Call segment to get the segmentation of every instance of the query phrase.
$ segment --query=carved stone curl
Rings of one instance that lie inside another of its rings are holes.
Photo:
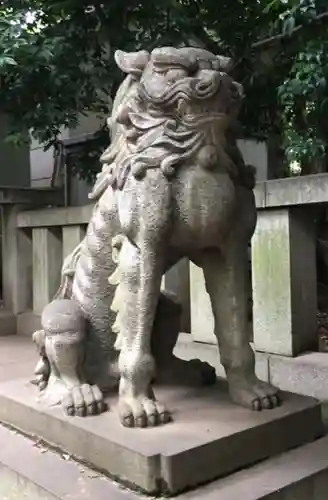
[[[64,264],[61,287],[53,303],[46,307],[43,317],[44,334],[34,336],[45,340],[41,345],[41,364],[38,368],[38,381],[48,399],[59,393],[53,388],[57,379],[65,392],[58,398],[69,413],[78,415],[100,412],[105,408],[100,393],[119,382],[119,414],[122,425],[139,427],[168,422],[171,414],[156,400],[152,387],[153,378],[180,380],[185,372],[196,383],[215,380],[213,370],[206,364],[177,360],[172,353],[178,334],[178,310],[172,299],[160,292],[161,278],[166,271],[185,256],[203,268],[207,290],[211,299],[222,362],[226,371],[231,397],[237,403],[256,410],[272,408],[279,403],[276,388],[257,379],[254,368],[254,355],[249,343],[247,323],[247,248],[256,224],[256,212],[253,191],[254,171],[246,166],[229,130],[238,113],[242,98],[242,88],[225,71],[230,62],[201,49],[162,47],[150,52],[124,53],[118,50],[115,55],[117,64],[127,75],[117,92],[110,120],[111,144],[101,157],[103,167],[90,196],[96,202],[85,238]]]

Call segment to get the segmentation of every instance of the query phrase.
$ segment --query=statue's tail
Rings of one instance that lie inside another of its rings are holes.
[[[119,256],[125,237],[120,234],[113,238],[112,243],[112,257],[113,261],[117,264],[117,267],[113,274],[108,279],[110,285],[116,286],[115,292],[111,306],[111,310],[116,313],[116,318],[115,322],[112,327],[112,331],[117,334],[115,345],[115,350],[121,350],[122,346],[123,338],[120,334],[120,313],[122,313],[122,301],[121,297],[122,293],[122,288],[120,285],[120,273]]]
[[[69,256],[65,259],[62,267],[61,276],[61,283],[58,290],[52,300],[61,299],[70,299],[72,296],[72,285],[74,278],[77,263],[81,254],[82,243],[80,243]]]

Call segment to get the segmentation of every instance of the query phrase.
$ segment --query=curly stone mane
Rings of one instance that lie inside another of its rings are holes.
[[[160,168],[165,176],[170,177],[174,175],[177,167],[189,160],[193,159],[204,146],[209,144],[209,136],[214,137],[210,146],[215,152],[216,160],[233,169],[230,158],[224,152],[224,133],[241,99],[241,90],[227,74],[216,69],[218,60],[208,62],[206,69],[190,51],[186,53],[183,49],[174,49],[177,57],[176,63],[166,63],[165,57],[167,48],[154,50],[151,55],[143,52],[146,63],[143,70],[138,66],[133,68],[120,86],[114,103],[109,125],[112,142],[100,159],[104,167],[98,177],[90,198],[98,198],[108,186],[122,189],[129,174],[141,179],[149,169]],[[205,51],[199,51],[204,55]]]

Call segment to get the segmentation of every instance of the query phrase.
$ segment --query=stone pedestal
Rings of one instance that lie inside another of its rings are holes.
[[[219,382],[217,386],[210,389],[196,390],[181,388],[156,389],[157,396],[173,410],[174,422],[163,427],[146,429],[124,429],[119,423],[116,411],[116,398],[112,397],[107,400],[112,410],[100,416],[85,418],[71,418],[64,416],[60,408],[50,409],[35,403],[36,389],[24,380],[0,384],[0,421],[49,443],[125,484],[148,493],[158,495],[172,495],[234,472],[262,460],[279,454],[313,440],[323,434],[320,405],[315,399],[284,393],[284,404],[275,410],[256,413],[232,404],[229,400],[224,382]]]

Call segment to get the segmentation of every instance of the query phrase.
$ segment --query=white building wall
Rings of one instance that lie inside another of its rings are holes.
[[[253,165],[256,169],[257,173],[257,181],[263,181],[268,179],[268,152],[266,142],[262,141],[256,141],[252,139],[247,140],[243,139],[238,141],[238,145],[240,149],[244,159],[245,163]]]
[[[31,180],[32,187],[50,187],[54,164],[54,149],[50,148],[46,151],[44,151],[44,146],[33,138],[32,140],[30,150]],[[78,127],[74,129],[63,129],[60,138],[63,139],[67,139],[94,132],[102,126],[104,120],[94,115],[90,114],[87,116],[81,116]],[[88,194],[90,191],[90,186],[83,181],[75,178],[72,183],[72,204],[77,205],[81,205],[88,202]]]

